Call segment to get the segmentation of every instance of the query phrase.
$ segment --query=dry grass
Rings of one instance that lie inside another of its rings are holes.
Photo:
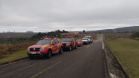
[[[127,34],[123,33],[119,34],[120,33],[114,33],[112,34],[105,34],[105,40],[112,40],[120,38],[131,38],[129,37],[133,34],[130,33],[128,34],[126,33]]]
[[[6,57],[10,54],[14,53],[16,51],[21,49],[26,48],[30,45],[36,43],[34,42],[25,42],[23,43],[12,44],[10,43],[0,44],[0,58],[2,58]]]
[[[118,34],[115,35],[116,34],[110,34],[108,35],[109,34],[105,35],[105,40],[108,45],[112,51],[118,59],[120,63],[121,63],[125,70],[128,74],[130,77],[131,78],[139,78],[139,73],[138,75],[139,71],[139,56],[138,58],[139,54],[139,41],[137,40],[130,39],[127,35],[128,35],[128,34],[124,36],[124,37],[123,39],[123,34],[119,34],[120,35],[118,36],[117,37]],[[122,37],[119,37],[120,36],[122,35]]]

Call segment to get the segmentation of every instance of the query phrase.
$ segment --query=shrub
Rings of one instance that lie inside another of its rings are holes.
[[[131,35],[131,38],[135,38],[139,37],[139,31],[135,32]]]

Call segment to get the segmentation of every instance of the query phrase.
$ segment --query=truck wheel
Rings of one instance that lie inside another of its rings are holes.
[[[63,53],[63,49],[62,46],[59,52],[59,54],[62,54]]]
[[[49,60],[50,59],[52,54],[51,50],[48,50],[48,52],[46,56]]]
[[[30,59],[33,59],[33,56],[29,56]]]

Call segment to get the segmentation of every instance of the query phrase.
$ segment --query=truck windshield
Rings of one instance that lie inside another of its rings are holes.
[[[87,40],[87,38],[82,38],[82,40]]]
[[[80,42],[82,40],[77,40],[75,41]]]
[[[70,42],[70,39],[62,39],[61,42]]]
[[[41,40],[37,42],[36,45],[44,45],[52,43],[51,42],[51,40]]]

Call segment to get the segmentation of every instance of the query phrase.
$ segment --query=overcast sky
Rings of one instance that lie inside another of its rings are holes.
[[[58,29],[63,30],[72,31],[93,30],[97,30],[113,28],[131,26],[135,26],[139,25],[139,0],[0,0],[0,32],[7,31],[26,32],[26,31],[43,32],[53,31]]]

